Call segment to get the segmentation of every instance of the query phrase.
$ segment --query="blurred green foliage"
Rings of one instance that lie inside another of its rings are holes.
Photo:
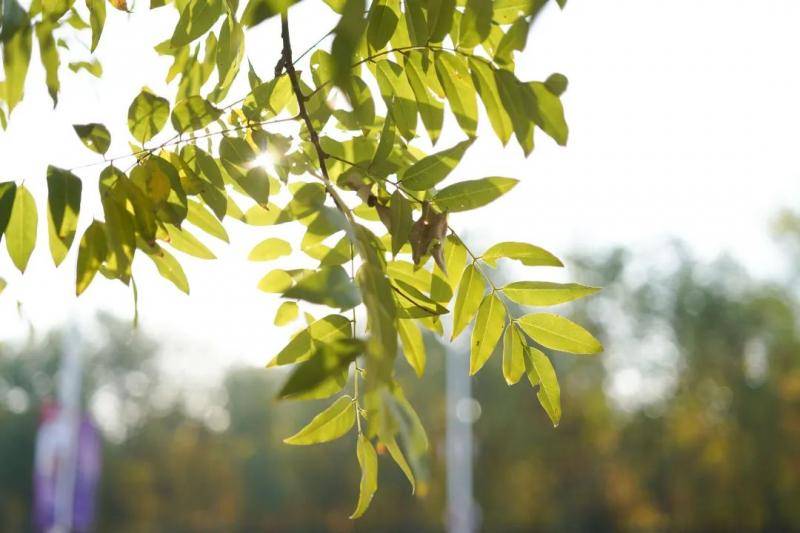
[[[581,320],[592,323],[608,346],[603,365],[573,357],[554,357],[562,382],[564,413],[561,425],[554,431],[527,384],[507,389],[496,357],[473,384],[484,414],[476,423],[475,491],[482,531],[800,530],[800,302],[795,281],[756,280],[730,259],[699,265],[681,245],[663,246],[649,269],[637,270],[632,253],[616,250],[601,261],[583,264],[590,282],[609,288],[583,308]],[[99,510],[99,531],[439,531],[445,527],[443,348],[431,345],[428,356],[432,379],[417,381],[408,391],[430,431],[432,449],[427,472],[414,497],[398,469],[381,469],[382,494],[361,521],[347,521],[358,482],[351,439],[308,448],[287,447],[280,443],[310,419],[320,406],[296,405],[275,409],[278,375],[259,369],[232,369],[225,377],[219,406],[212,401],[198,411],[191,394],[179,394],[157,369],[156,344],[101,316],[103,335],[88,362],[87,404],[98,406],[107,435]],[[0,348],[0,531],[21,531],[28,527],[33,445],[39,402],[51,395],[60,341],[56,334],[43,341]],[[785,220],[789,249],[797,248],[800,224]],[[389,460],[383,450],[381,464]]]

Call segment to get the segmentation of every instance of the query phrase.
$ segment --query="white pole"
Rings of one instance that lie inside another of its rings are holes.
[[[458,350],[453,353],[445,353],[446,367],[446,387],[447,409],[446,435],[447,505],[447,529],[449,533],[472,533],[476,531],[475,522],[475,508],[473,500],[473,466],[472,462],[473,450],[472,420],[462,412],[460,417],[459,413],[471,401],[471,384],[468,372],[468,359],[464,350]]]
[[[59,375],[59,409],[58,422],[65,437],[65,441],[56,474],[56,489],[54,515],[54,533],[67,533],[72,530],[75,483],[77,474],[78,442],[80,430],[82,361],[79,349],[80,339],[77,327],[73,323],[67,330]]]

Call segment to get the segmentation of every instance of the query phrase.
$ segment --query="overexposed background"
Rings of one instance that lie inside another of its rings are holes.
[[[532,156],[526,160],[515,145],[503,151],[491,134],[479,140],[454,174],[455,179],[505,174],[522,180],[512,193],[474,214],[453,216],[452,225],[480,246],[498,240],[523,240],[539,244],[562,256],[575,249],[585,253],[626,245],[644,258],[651,257],[668,236],[682,238],[705,260],[729,252],[759,275],[780,275],[784,267],[766,235],[770,219],[780,207],[796,207],[800,187],[796,127],[800,120],[800,73],[795,64],[800,45],[800,3],[793,0],[769,0],[756,3],[739,0],[618,0],[614,2],[571,0],[563,13],[551,5],[538,19],[518,67],[523,78],[542,79],[557,70],[571,79],[564,101],[571,131],[569,145],[562,149],[540,133]],[[69,168],[100,159],[82,146],[70,127],[75,123],[102,122],[110,128],[114,140],[109,156],[127,152],[126,112],[131,100],[145,84],[159,94],[173,94],[162,84],[170,59],[157,56],[152,47],[169,36],[175,14],[171,8],[150,12],[142,4],[129,16],[111,9],[98,52],[106,74],[100,79],[63,72],[61,104],[53,111],[34,55],[26,98],[14,112],[8,130],[0,134],[0,180],[24,180],[40,202],[39,243],[24,277],[18,274],[4,252],[0,250],[0,273],[10,284],[0,300],[0,339],[20,338],[28,330],[16,307],[42,331],[74,319],[87,322],[100,309],[127,318],[133,313],[131,290],[99,276],[80,300],[74,297],[75,248],[57,271],[49,255],[44,213],[45,169],[48,164]],[[164,342],[164,363],[175,377],[187,383],[210,381],[230,364],[264,365],[286,339],[289,331],[271,325],[278,298],[259,292],[254,285],[273,265],[249,263],[245,257],[254,243],[278,232],[270,228],[248,228],[234,221],[229,224],[230,246],[203,237],[220,259],[206,262],[180,255],[192,287],[187,297],[162,280],[147,259],[138,259],[134,270],[139,287],[141,327]],[[302,3],[292,9],[294,49],[299,53],[330,29],[333,20],[315,4]],[[280,51],[277,23],[274,19],[249,32],[247,54],[259,73],[268,78]],[[85,183],[82,227],[101,212],[92,195],[101,165],[79,172]],[[451,145],[462,134],[450,124],[439,146]],[[241,78],[230,92],[231,100],[246,95],[246,81]]]

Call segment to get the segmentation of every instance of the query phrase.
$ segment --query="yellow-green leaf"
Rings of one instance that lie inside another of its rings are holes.
[[[316,343],[327,343],[350,336],[351,325],[349,320],[341,315],[332,314],[311,323],[308,327],[298,332],[274,358],[268,365],[269,367],[301,362],[307,360],[313,352]]]
[[[523,331],[539,344],[552,349],[575,354],[593,355],[601,352],[603,348],[600,342],[589,332],[577,324],[561,316],[547,313],[532,313],[520,318],[518,322]]]
[[[294,281],[291,275],[284,270],[277,269],[268,273],[259,281],[257,286],[259,290],[270,293],[281,293],[287,290],[293,285]]]
[[[188,280],[180,264],[175,257],[161,247],[155,246],[155,252],[147,254],[155,264],[161,276],[173,283],[178,289],[189,295],[189,285]]]
[[[292,301],[282,302],[275,315],[274,324],[277,326],[283,326],[292,322],[298,318],[299,314],[299,307],[297,303]]]
[[[477,373],[483,366],[492,354],[503,332],[506,320],[506,313],[504,304],[495,293],[491,291],[483,300],[478,310],[471,338],[470,371],[470,375]]]
[[[512,132],[511,119],[503,106],[492,66],[484,59],[477,57],[470,57],[469,62],[473,82],[486,110],[491,125],[501,143],[505,146],[509,140]]]
[[[106,16],[106,8],[105,4],[106,0],[86,0],[86,5],[89,11],[89,19],[92,31],[92,37],[90,51],[94,52],[98,44],[104,27]]]
[[[415,476],[396,440],[393,435],[391,438],[382,436],[381,441],[386,447],[392,458],[407,478],[411,486],[412,494],[415,492],[416,486]]]
[[[408,242],[411,229],[413,223],[412,216],[412,208],[409,202],[400,190],[396,190],[392,195],[390,200],[391,240],[392,254],[397,255],[404,244]]]
[[[163,129],[169,116],[169,101],[154,94],[145,87],[134,99],[128,109],[128,128],[135,139],[141,143],[144,143],[148,141]]]
[[[179,228],[171,224],[165,224],[168,233],[170,245],[176,249],[189,255],[202,259],[215,259],[216,257],[212,251],[187,230]]]
[[[295,285],[283,292],[284,298],[299,299],[312,303],[338,308],[344,310],[349,309],[361,303],[361,297],[358,290],[342,266],[332,266],[330,267],[323,267],[300,278]]]
[[[444,188],[435,196],[435,202],[442,211],[456,212],[474,209],[484,206],[503,195],[510,190],[519,182],[515,179],[502,177],[488,177],[475,180],[470,180],[459,182]]]
[[[14,264],[21,272],[25,270],[36,243],[38,217],[34,198],[25,186],[17,187],[14,203],[6,230],[6,246],[9,254]]]
[[[176,131],[180,133],[202,129],[221,116],[222,111],[211,104],[201,96],[195,95],[182,100],[176,104],[171,115],[171,122]]]
[[[359,434],[357,444],[357,456],[361,472],[361,478],[359,492],[359,496],[356,508],[350,516],[351,519],[356,519],[363,515],[368,508],[377,489],[378,466],[377,455],[372,444],[366,436]]]
[[[508,385],[512,385],[518,382],[525,371],[525,360],[524,355],[525,345],[520,333],[514,324],[510,323],[506,328],[503,338],[503,363],[502,365],[503,375]]]
[[[554,426],[558,426],[561,416],[560,388],[555,371],[551,362],[547,356],[539,350],[533,347],[526,347],[525,354],[525,360],[526,370],[529,380],[533,386],[538,385],[537,397],[540,403],[552,422]]]
[[[24,20],[16,31],[10,29],[11,35],[3,45],[3,62],[5,77],[3,85],[4,91],[0,90],[0,94],[4,93],[4,99],[10,113],[22,99],[31,55],[32,43],[32,29],[27,14],[22,10]],[[8,2],[5,9],[10,9],[12,5],[17,4]],[[3,31],[4,36],[8,37],[6,28],[4,26]]]
[[[104,155],[110,147],[111,137],[109,132],[105,125],[94,123],[80,125],[73,125],[74,130],[85,146],[91,150]]]
[[[171,48],[177,48],[188,44],[205,34],[219,18],[223,11],[222,7],[223,3],[221,0],[189,0],[181,12],[180,17],[170,41]]]
[[[474,140],[470,139],[459,143],[448,149],[432,154],[421,159],[406,169],[399,178],[405,188],[415,191],[424,191],[433,187],[447,177],[460,161],[466,151],[472,144]]]
[[[188,202],[187,220],[192,224],[207,233],[227,243],[229,239],[227,232],[224,227],[216,217],[200,203],[190,199]]]
[[[58,74],[59,64],[59,55],[56,46],[56,42],[53,36],[54,24],[48,20],[44,20],[37,23],[35,27],[35,31],[39,45],[40,59],[45,70],[46,80],[46,85],[50,96],[53,101],[54,106],[57,104],[60,85]]]
[[[425,347],[421,331],[413,321],[408,319],[401,319],[397,321],[398,331],[402,345],[405,358],[420,378],[424,374],[426,362],[426,356]]]
[[[478,119],[475,87],[472,83],[465,60],[457,55],[448,53],[436,53],[435,58],[435,66],[437,75],[446,95],[453,113],[461,129],[470,137],[475,137]]]
[[[414,93],[420,115],[428,133],[432,144],[435,145],[439,137],[443,123],[444,113],[444,108],[443,103],[432,94],[426,83],[426,74],[422,64],[422,53],[419,51],[412,51],[409,55],[404,65],[404,70],[409,83]]]
[[[454,306],[453,330],[451,339],[455,339],[468,325],[477,311],[482,301],[485,290],[485,282],[482,275],[472,263],[466,267],[461,278],[458,289]]]
[[[268,238],[257,244],[251,251],[248,256],[248,260],[253,261],[269,261],[291,254],[291,247],[289,243],[284,240],[277,238]]]
[[[501,258],[506,258],[519,261],[524,265],[529,266],[547,266],[562,267],[563,263],[555,256],[546,250],[534,245],[526,243],[509,241],[496,244],[487,250],[480,258],[491,266],[496,267],[497,260]]]
[[[601,289],[573,283],[564,284],[548,282],[530,281],[512,282],[501,289],[510,300],[523,305],[542,306],[556,305],[585,297],[595,293]]]
[[[339,398],[331,405],[312,419],[309,423],[294,435],[285,439],[283,443],[294,445],[308,445],[328,442],[339,438],[348,432],[355,423],[355,408],[352,398],[346,395]]]
[[[565,120],[563,106],[558,96],[551,92],[544,83],[536,82],[532,82],[530,85],[533,96],[534,95],[536,104],[533,113],[534,119],[537,125],[560,145],[566,145],[569,131]]]
[[[102,223],[95,220],[90,225],[84,233],[80,241],[77,261],[76,282],[76,295],[80,295],[90,284],[101,265],[105,260],[107,253],[106,234]]]

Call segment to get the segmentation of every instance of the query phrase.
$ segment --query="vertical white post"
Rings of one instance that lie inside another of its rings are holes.
[[[475,511],[473,499],[473,467],[472,463],[473,449],[472,422],[470,416],[458,416],[471,399],[471,384],[468,372],[468,359],[464,350],[458,350],[445,355],[446,365],[446,391],[447,407],[446,440],[447,500],[447,529],[449,533],[472,533],[476,531],[475,522]]]
[[[56,474],[56,488],[54,516],[54,532],[65,533],[71,531],[73,520],[74,493],[77,473],[78,441],[80,431],[81,409],[81,384],[82,364],[80,350],[80,339],[77,327],[73,324],[68,328],[64,341],[64,349],[59,374],[59,409],[58,422],[61,430],[66,437]]]

